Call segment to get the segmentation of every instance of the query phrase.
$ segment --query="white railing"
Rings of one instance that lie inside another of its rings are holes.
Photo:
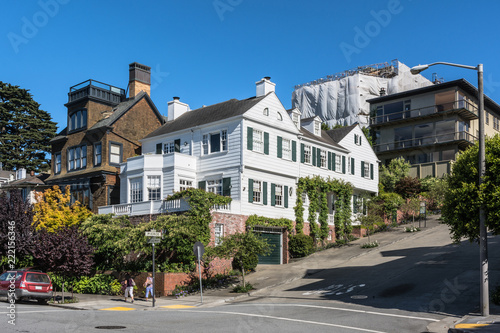
[[[212,209],[217,212],[227,212],[231,210],[231,203],[224,205],[216,205],[212,206]]]

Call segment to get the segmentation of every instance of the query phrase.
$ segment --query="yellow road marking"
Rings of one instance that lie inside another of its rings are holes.
[[[490,324],[469,324],[461,323],[463,324],[459,324],[455,325],[455,328],[476,328],[488,326]]]
[[[167,306],[161,306],[162,308],[177,309],[194,308],[195,308],[195,306],[181,305],[171,305]]]
[[[134,308],[126,307],[110,307],[112,308],[107,308],[101,309],[99,310],[112,311],[128,311],[135,310]]]

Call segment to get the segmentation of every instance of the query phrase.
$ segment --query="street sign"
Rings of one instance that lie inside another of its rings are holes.
[[[204,245],[200,242],[199,241],[195,243],[193,248],[194,254],[197,260],[201,260],[204,253]]]
[[[156,230],[152,230],[150,231],[146,231],[145,234],[146,237],[161,237],[162,235],[162,233],[160,232],[154,231]]]
[[[153,237],[149,239],[148,242],[148,243],[152,244],[156,244],[161,242],[161,238],[155,237]]]

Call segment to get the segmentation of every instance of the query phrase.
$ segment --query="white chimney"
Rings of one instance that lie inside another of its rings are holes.
[[[265,77],[260,80],[261,81],[256,82],[256,97],[258,97],[266,95],[270,92],[274,92],[275,90],[275,83],[274,83],[270,81],[271,77]]]
[[[168,102],[168,121],[171,121],[176,119],[184,113],[189,111],[189,105],[181,102],[179,101],[180,97],[173,97],[173,101]]]

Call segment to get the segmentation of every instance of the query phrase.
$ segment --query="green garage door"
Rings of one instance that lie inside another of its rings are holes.
[[[268,241],[268,243],[272,246],[271,253],[267,256],[259,256],[258,259],[259,259],[258,263],[261,264],[277,264],[277,265],[281,264],[281,234],[273,233],[261,233],[261,236]]]

